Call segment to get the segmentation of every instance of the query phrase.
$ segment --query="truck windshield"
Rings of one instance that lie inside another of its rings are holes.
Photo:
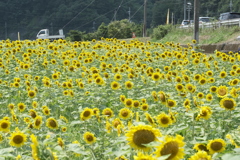
[[[40,31],[38,35],[45,34],[45,31]]]

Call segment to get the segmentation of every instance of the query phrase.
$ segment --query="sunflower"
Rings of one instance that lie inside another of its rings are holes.
[[[211,95],[210,93],[206,95],[206,100],[208,101],[212,101],[213,99],[212,93]]]
[[[134,85],[133,82],[130,81],[126,81],[125,83],[125,87],[128,89],[132,89]]]
[[[198,151],[202,151],[209,152],[208,148],[207,150],[207,145],[203,143],[198,143],[194,145],[193,149],[197,150]]]
[[[2,119],[1,121],[0,119],[0,131],[7,132],[9,132],[10,128],[10,126],[11,122],[7,120]]]
[[[223,71],[221,71],[219,75],[220,78],[225,78],[227,76],[227,72]]]
[[[122,75],[118,73],[117,72],[114,76],[114,80],[118,81],[122,79]]]
[[[126,98],[126,96],[124,95],[120,95],[120,97],[119,98],[122,103],[124,103]]]
[[[121,125],[122,125],[122,121],[118,118],[115,118],[112,122],[112,126],[117,129],[118,126]]]
[[[89,132],[85,132],[83,136],[86,143],[90,144],[94,144],[92,143],[96,142],[96,138],[93,133]]]
[[[233,87],[230,92],[230,95],[235,98],[237,98],[239,96],[238,91],[239,93],[240,89],[237,89]]]
[[[62,138],[58,137],[60,138],[57,138],[57,142],[60,147],[63,148],[64,148],[64,140],[63,142]]]
[[[240,80],[238,79],[234,79],[230,81],[230,85],[233,86],[237,85],[238,84]]]
[[[206,153],[208,152],[202,151],[198,151],[198,152],[191,156],[188,160],[212,160],[211,156]]]
[[[13,103],[9,103],[11,104],[8,104],[8,108],[11,110],[13,110],[15,106]]]
[[[167,100],[166,98],[167,98],[165,93],[162,91],[158,92],[158,93],[160,101],[164,104],[166,104]]]
[[[114,90],[116,90],[120,88],[120,84],[118,82],[114,81],[111,83],[111,88]]]
[[[124,103],[126,107],[132,107],[133,105],[133,100],[129,98],[125,99]]]
[[[155,127],[155,121],[152,116],[148,113],[145,113],[146,118],[149,123],[154,127]]]
[[[236,106],[236,103],[234,99],[225,97],[226,98],[221,99],[220,104],[221,107],[227,110],[234,110]]]
[[[121,109],[120,109],[119,113],[119,117],[122,119],[129,119],[132,115],[132,111],[128,108],[123,108]]]
[[[80,114],[80,119],[84,121],[90,119],[91,118],[93,114],[93,110],[87,107],[85,108],[84,109]]]
[[[183,84],[179,83],[177,85],[176,83],[175,89],[178,91],[183,91],[184,89],[184,88]]]
[[[194,76],[194,80],[196,81],[200,81],[199,80],[201,77],[201,75],[199,74],[195,74]]]
[[[215,93],[217,92],[218,87],[214,86],[211,86],[210,88],[210,92]]]
[[[41,127],[42,121],[42,117],[40,116],[36,116],[34,120],[34,124],[33,127],[37,129],[39,129]]]
[[[207,83],[207,79],[203,77],[201,77],[198,82],[199,82],[200,85],[203,85]]]
[[[228,87],[224,86],[222,86],[222,85],[218,87],[216,92],[218,97],[223,98],[226,96],[227,96],[228,92]]]
[[[147,155],[140,152],[138,152],[137,156],[134,156],[134,160],[157,160],[157,158],[152,155]]]
[[[202,108],[201,106],[200,113],[197,117],[197,120],[201,118],[203,118],[207,120],[211,117],[212,113],[211,108],[207,106],[203,106]]]
[[[24,144],[27,140],[27,136],[23,133],[19,131],[17,132],[15,132],[11,134],[10,140],[10,144],[11,146],[20,147],[23,145],[24,145]]]
[[[161,78],[161,74],[158,72],[152,73],[152,76],[151,76],[154,81],[159,81]]]
[[[59,74],[58,73],[54,73],[53,75],[52,73],[52,79],[57,80],[55,79],[59,79]]]
[[[42,109],[42,111],[44,114],[45,115],[50,115],[50,109],[47,107],[46,107]]]
[[[145,103],[141,104],[141,108],[140,106],[141,110],[146,111],[148,110],[149,106],[147,103]]]
[[[177,104],[175,100],[169,99],[167,101],[167,105],[166,103],[167,107],[171,108],[176,106],[176,104]]]
[[[29,110],[29,114],[33,119],[37,116],[37,112],[35,110],[31,109]]]
[[[203,92],[199,92],[198,94],[197,92],[197,97],[200,99],[204,98],[204,93]]]
[[[167,127],[172,124],[172,120],[170,116],[164,113],[160,113],[162,114],[157,115],[156,120],[161,127]]]
[[[209,140],[208,144],[207,145],[207,149],[209,150],[210,154],[214,154],[215,153],[224,151],[226,146],[226,142],[222,139],[215,139],[213,140]]]
[[[185,85],[186,90],[192,93],[196,92],[195,91],[195,87],[196,88],[193,84],[189,83]]]
[[[48,118],[46,124],[47,127],[53,129],[58,129],[58,123],[56,119],[52,118]]]
[[[162,136],[159,130],[148,125],[137,125],[139,126],[134,126],[130,128],[125,135],[127,138],[128,144],[133,148],[137,150],[148,151],[152,148],[151,147],[144,145],[156,141],[158,141],[157,137],[161,137]]]
[[[17,105],[20,112],[23,112],[25,110],[26,106],[24,103],[18,103]]]
[[[108,118],[110,118],[114,116],[114,114],[112,110],[113,109],[107,108],[105,108],[102,112],[102,114],[106,116]]]
[[[157,156],[158,157],[164,156],[165,155],[169,155],[169,157],[165,160],[178,160],[184,158],[184,152],[183,145],[184,147],[183,137],[179,135],[178,135],[174,138],[170,136],[166,136],[164,140],[165,140],[161,145],[157,147],[157,149],[155,153]]]

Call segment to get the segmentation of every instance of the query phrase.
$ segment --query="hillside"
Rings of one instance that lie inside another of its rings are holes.
[[[1,15],[0,20],[0,39],[5,39],[9,38],[13,40],[17,39],[17,32],[21,34],[22,39],[35,39],[36,34],[40,29],[47,28],[49,29],[51,34],[57,33],[59,28],[63,28],[66,35],[71,30],[76,30],[88,32],[94,32],[103,23],[108,24],[113,21],[117,20],[128,19],[132,22],[139,24],[143,24],[144,0],[139,1],[139,0],[94,0],[89,1],[77,0],[58,0],[50,1],[44,0],[40,1],[32,0],[9,0],[0,2],[0,11]],[[148,0],[146,4],[147,29],[153,28],[159,25],[166,23],[167,11],[170,10],[170,21],[174,24],[179,24],[184,18],[184,14],[186,17],[186,12],[184,12],[184,1],[180,0]],[[206,16],[218,18],[220,13],[229,11],[229,2],[224,0],[214,0],[210,1],[206,0],[201,0],[200,9],[200,16]],[[240,8],[235,6],[240,6],[240,0],[234,0],[232,10],[234,12],[240,12]],[[193,8],[190,12],[190,17],[192,20],[193,14]],[[188,0],[192,5],[194,4],[194,0]]]

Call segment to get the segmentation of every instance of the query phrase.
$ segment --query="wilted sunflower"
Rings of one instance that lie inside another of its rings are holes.
[[[198,152],[191,156],[188,160],[212,160],[211,156],[206,153],[208,152],[202,151],[198,151]]]
[[[110,118],[114,116],[114,114],[112,110],[113,109],[107,108],[105,108],[102,112],[102,114],[106,116],[108,118]]]
[[[9,131],[11,122],[9,120],[5,120],[3,119],[1,120],[0,121],[0,131],[4,132],[8,132]]]
[[[90,119],[91,118],[93,114],[93,110],[87,107],[85,108],[84,109],[81,113],[80,115],[80,119],[84,121]]]
[[[220,104],[221,107],[227,110],[234,110],[236,106],[236,103],[234,99],[225,97],[226,98],[221,99]]]
[[[178,135],[174,138],[170,136],[166,136],[164,140],[165,140],[161,145],[157,147],[157,149],[155,153],[157,157],[160,157],[165,155],[169,155],[170,156],[166,159],[164,160],[178,160],[184,158],[184,151],[183,147],[184,147],[183,137],[179,135]]]
[[[172,120],[170,116],[164,113],[162,113],[158,115],[157,114],[156,119],[157,123],[162,127],[167,127],[172,124]]]
[[[130,128],[131,129],[127,131],[126,135],[128,143],[131,147],[137,150],[148,151],[152,148],[151,147],[144,145],[156,141],[158,141],[157,137],[161,137],[162,136],[159,130],[152,127],[153,126],[145,125],[137,125],[139,126],[134,126]]]
[[[132,115],[132,111],[128,108],[123,108],[121,109],[120,109],[119,113],[119,117],[122,119],[129,119]]]
[[[162,91],[158,92],[158,93],[160,101],[164,104],[166,104],[167,100],[166,94]]]
[[[58,123],[56,119],[52,118],[48,118],[46,124],[47,127],[53,129],[58,129]]]
[[[11,146],[20,147],[23,145],[25,145],[23,144],[27,141],[27,137],[24,133],[17,131],[19,132],[15,132],[11,134],[10,140],[10,144]]]
[[[210,154],[214,154],[215,153],[224,151],[226,146],[226,142],[222,139],[215,139],[213,140],[209,140],[208,145],[207,143],[207,148],[210,152]]]
[[[149,123],[154,127],[155,127],[155,121],[153,117],[148,113],[145,113],[146,118]]]
[[[218,97],[223,98],[226,96],[227,96],[228,92],[228,87],[224,86],[222,86],[222,85],[218,87],[216,92]]]
[[[96,138],[93,133],[89,132],[85,132],[83,136],[84,139],[86,143],[90,144],[94,144],[92,143],[96,142]]]

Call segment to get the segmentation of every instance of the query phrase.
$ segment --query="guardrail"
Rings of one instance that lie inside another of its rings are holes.
[[[233,19],[221,21],[214,22],[200,23],[199,26],[201,28],[215,28],[223,26],[229,26],[238,25],[240,28],[240,18],[236,18],[238,19]],[[194,26],[194,24],[188,24],[190,25],[185,25],[178,27],[181,28],[186,29],[193,28]]]

